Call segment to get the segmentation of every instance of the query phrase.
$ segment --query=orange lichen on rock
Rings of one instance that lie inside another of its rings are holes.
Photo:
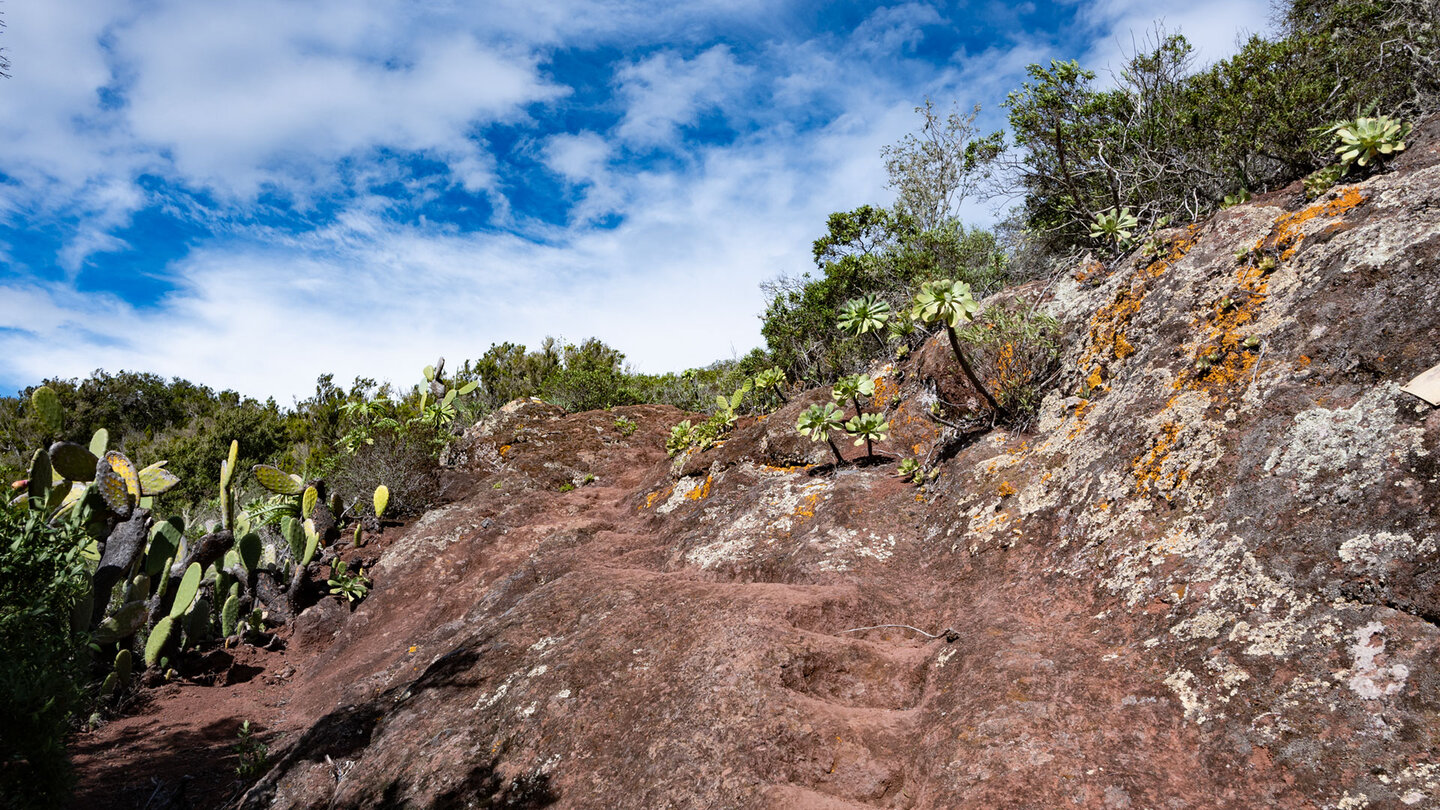
[[[702,485],[685,492],[684,497],[688,500],[695,501],[704,499],[710,494],[712,483],[712,477],[707,475],[706,479]]]
[[[1092,319],[1088,337],[1088,348],[1077,364],[1082,368],[1091,368],[1086,383],[1090,390],[1097,390],[1103,382],[1101,369],[1112,361],[1122,360],[1134,354],[1136,349],[1125,333],[1135,315],[1141,310],[1151,283],[1187,254],[1197,242],[1198,226],[1192,225],[1180,236],[1170,241],[1167,254],[1155,258],[1139,269],[1127,285],[1119,290],[1112,301],[1098,310]]]
[[[1280,260],[1291,259],[1306,235],[1301,227],[1305,223],[1319,216],[1337,218],[1365,202],[1366,198],[1355,186],[1344,187],[1335,199],[1310,206],[1298,212],[1283,215],[1277,219],[1271,233],[1258,242],[1255,249],[1259,251],[1269,249],[1278,253]]]
[[[998,493],[1002,498],[1011,496],[1017,493],[1017,489],[1008,481],[1006,481],[1001,483],[997,489]]]
[[[1132,467],[1138,492],[1148,492],[1155,491],[1170,500],[1170,492],[1182,485],[1188,479],[1189,471],[1183,468],[1167,472],[1164,467],[1167,458],[1176,445],[1182,426],[1176,422],[1168,422],[1163,425],[1150,448],[1132,461]]]
[[[875,408],[883,408],[900,393],[897,385],[889,380],[884,374],[873,379],[874,391],[871,400]]]
[[[1095,279],[1104,273],[1104,265],[1100,262],[1095,260],[1091,260],[1080,267],[1073,276],[1074,280],[1083,284]]]
[[[646,497],[646,501],[639,509],[645,509],[652,508],[656,502],[668,498],[673,491],[673,485],[650,493]]]

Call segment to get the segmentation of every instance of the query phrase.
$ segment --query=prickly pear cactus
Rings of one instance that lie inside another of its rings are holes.
[[[169,613],[171,619],[180,616],[189,609],[197,594],[203,571],[198,563],[191,563],[185,572],[177,589],[174,602]]]
[[[156,623],[146,642],[144,654],[144,661],[147,667],[155,665],[169,640],[175,620],[173,616],[164,616]]]
[[[52,436],[58,435],[63,427],[63,410],[57,394],[54,390],[47,386],[42,386],[35,388],[31,395],[31,404],[42,426]]]

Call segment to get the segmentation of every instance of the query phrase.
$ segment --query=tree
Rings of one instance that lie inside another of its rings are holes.
[[[942,119],[928,97],[923,106],[914,108],[924,119],[919,132],[905,135],[898,143],[881,148],[889,180],[888,186],[897,192],[895,210],[914,219],[920,230],[932,230],[959,219],[959,206],[989,175],[994,157],[1004,148],[1000,133],[978,138],[974,122],[981,108],[977,104],[968,115],[961,116],[957,107]]]

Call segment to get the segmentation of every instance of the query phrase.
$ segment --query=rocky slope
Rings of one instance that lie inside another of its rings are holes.
[[[1061,378],[1031,430],[954,436],[924,416],[937,395],[955,403],[969,397],[938,343],[875,376],[896,433],[881,452],[927,459],[939,475],[921,489],[899,481],[892,464],[829,468],[827,450],[794,434],[796,412],[829,392],[814,391],[768,418],[745,420],[725,445],[669,460],[662,439],[681,413],[658,405],[567,415],[541,403],[515,403],[466,434],[455,473],[469,493],[406,528],[372,572],[376,588],[353,614],[327,601],[297,620],[293,676],[268,713],[273,767],[237,804],[249,808],[373,807],[1178,808],[1374,808],[1440,805],[1440,530],[1440,412],[1398,388],[1440,359],[1440,126],[1433,119],[1390,172],[1306,203],[1297,185],[1168,235],[1159,255],[1080,267],[1042,292],[1068,334]]]

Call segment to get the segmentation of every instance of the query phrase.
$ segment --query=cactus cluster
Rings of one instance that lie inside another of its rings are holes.
[[[293,597],[307,566],[313,561],[342,509],[338,497],[326,502],[322,483],[310,483],[263,464],[253,469],[255,480],[286,502],[277,507],[268,503],[253,511],[237,508],[235,487],[239,445],[233,441],[219,471],[220,521],[209,530],[187,537],[185,521],[180,516],[158,521],[152,514],[153,499],[180,483],[163,460],[141,468],[120,451],[108,448],[108,433],[98,430],[87,446],[59,440],[32,456],[28,477],[15,485],[20,494],[11,502],[50,523],[68,522],[88,540],[86,555],[93,565],[88,594],[73,614],[74,631],[88,633],[93,652],[104,657],[99,692],[104,697],[123,691],[132,680],[136,656],[148,667],[167,674],[175,653],[214,639],[260,641],[264,637],[267,609],[276,598]],[[31,395],[36,414],[54,436],[59,434],[64,417],[53,391],[43,386]],[[279,531],[295,564],[287,567],[261,537],[268,523],[278,516]],[[368,591],[368,581],[337,564],[336,578],[349,584],[343,595],[354,602]],[[373,493],[375,515],[384,514],[390,496],[384,486]],[[270,582],[268,599],[260,596]]]

